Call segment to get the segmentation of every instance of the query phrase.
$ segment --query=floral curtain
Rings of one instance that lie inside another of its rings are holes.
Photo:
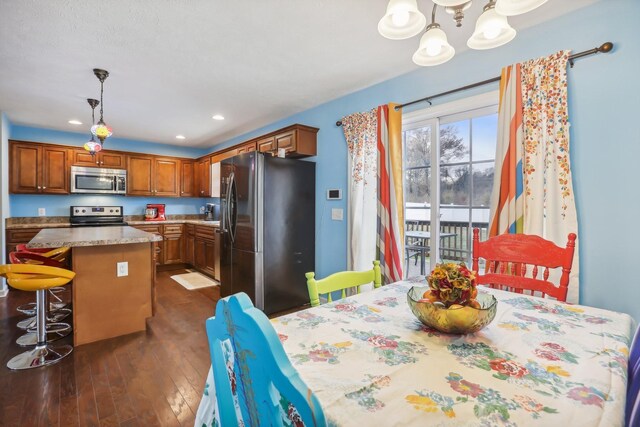
[[[343,129],[349,152],[349,205],[348,209],[349,247],[349,270],[368,270],[372,268],[372,261],[376,259],[380,261],[381,271],[384,283],[392,283],[402,279],[404,230],[403,206],[401,112],[395,110],[395,104],[388,104],[366,112],[352,114],[342,119]]]
[[[348,269],[354,271],[372,269],[372,261],[376,259],[377,188],[377,113],[374,109],[366,112],[350,114],[342,119],[344,133],[347,144],[349,157],[348,162],[349,178],[348,231]]]
[[[577,217],[570,168],[566,65],[570,51],[561,51],[548,57],[536,59],[507,67],[502,71],[496,159],[496,172],[491,201],[490,236],[506,233],[521,233],[538,235],[562,247],[566,246],[568,233],[577,233]],[[579,257],[576,249],[573,263],[567,301],[574,303],[579,302]],[[556,281],[561,272],[553,272],[549,279]]]

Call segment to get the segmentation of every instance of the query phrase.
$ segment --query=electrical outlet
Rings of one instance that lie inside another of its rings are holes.
[[[201,206],[200,209],[200,214],[204,214],[205,212],[205,206]]]
[[[117,277],[121,277],[128,276],[128,262],[118,262],[117,265]]]
[[[44,208],[38,208],[38,216],[46,216],[46,209]]]
[[[343,220],[343,209],[339,208],[332,208],[331,213],[332,220],[341,221]]]

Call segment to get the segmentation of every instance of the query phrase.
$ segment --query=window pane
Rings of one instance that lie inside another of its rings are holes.
[[[408,208],[411,203],[423,206],[425,204],[430,204],[430,168],[422,168],[407,170],[405,174],[405,201]]]
[[[441,194],[440,200],[442,205],[448,204],[468,206],[470,199],[470,180],[469,165],[464,165],[460,166],[441,166],[440,186]]]
[[[440,126],[440,155],[442,164],[469,161],[469,144],[470,120],[455,122]]]
[[[467,262],[470,247],[470,243],[468,239],[469,231],[469,209],[449,208],[445,206],[441,206],[440,237],[440,259],[446,262],[458,262],[463,261]]]
[[[474,118],[472,125],[473,161],[486,160],[494,160],[496,149],[497,135],[498,117],[496,113],[491,115]]]
[[[494,162],[488,162],[486,163],[473,164],[473,206],[485,206],[489,208],[494,175]]]
[[[404,136],[405,138],[405,166],[408,168],[422,166],[428,166],[430,163],[431,135],[431,126],[422,128],[406,131]]]

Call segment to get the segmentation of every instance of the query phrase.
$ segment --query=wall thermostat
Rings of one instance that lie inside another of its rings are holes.
[[[342,198],[342,190],[340,189],[328,189],[327,192],[327,200],[341,200]]]

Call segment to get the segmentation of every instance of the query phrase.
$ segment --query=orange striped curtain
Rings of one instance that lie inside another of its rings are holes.
[[[404,214],[402,159],[402,129],[401,110],[395,110],[396,104],[381,105],[377,110],[378,186],[377,250],[384,282],[388,284],[401,280],[403,276]]]

